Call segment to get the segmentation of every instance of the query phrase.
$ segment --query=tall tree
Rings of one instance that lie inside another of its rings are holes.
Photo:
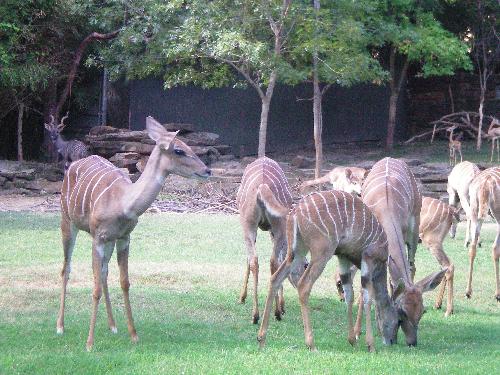
[[[301,11],[302,17],[298,18],[295,32],[291,35],[290,46],[284,55],[285,59],[293,69],[284,69],[282,79],[288,83],[312,82],[313,90],[314,141],[316,153],[315,178],[320,176],[322,168],[322,101],[326,92],[334,85],[347,86],[363,82],[381,82],[387,75],[376,59],[372,56],[368,47],[376,42],[363,23],[366,12],[365,8],[366,4],[347,0],[327,1],[314,0],[313,7],[309,6]]]
[[[500,36],[498,32],[498,19],[500,3],[498,1],[476,0],[475,9],[471,31],[472,52],[479,77],[480,88],[479,109],[478,107],[479,118],[476,148],[480,151],[482,143],[482,132],[484,112],[484,105],[488,81],[498,65],[500,61]]]
[[[377,0],[371,2],[372,6],[367,16],[368,26],[379,39],[378,44],[383,47],[378,48],[377,56],[389,71],[389,84],[390,88],[389,109],[387,128],[386,149],[392,150],[394,144],[397,104],[403,86],[407,79],[410,63],[414,66],[416,74],[425,77],[436,75],[451,75],[458,68],[471,69],[471,64],[467,51],[467,45],[450,32],[444,29],[440,23],[435,18],[438,2],[415,0]]]
[[[126,71],[129,77],[143,77],[153,75],[162,75],[166,87],[193,83],[205,87],[219,87],[229,85],[240,87],[248,85],[254,89],[259,96],[262,104],[260,118],[258,156],[264,156],[266,145],[269,112],[274,89],[280,75],[280,71],[284,66],[281,61],[295,23],[296,12],[291,0],[274,0],[270,1],[250,0],[204,0],[174,1],[167,4],[151,1],[131,1],[128,25],[106,59],[113,60],[113,56],[121,56],[111,68],[111,72]]]

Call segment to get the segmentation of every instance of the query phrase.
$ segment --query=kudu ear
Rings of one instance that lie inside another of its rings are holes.
[[[406,286],[403,280],[401,279],[399,279],[394,289],[393,296],[392,294],[392,299],[395,300],[403,293],[405,292]]]
[[[168,133],[164,127],[156,120],[153,117],[149,116],[146,119],[146,126],[147,132],[150,138],[156,142],[157,142],[157,144],[161,137],[167,135]]]
[[[171,138],[168,144],[164,145],[162,145],[162,148],[166,149],[168,151],[173,151],[174,149],[175,144],[175,140],[179,132],[179,130],[175,132],[170,132],[167,134],[171,135]]]
[[[442,270],[429,275],[424,278],[416,283],[415,286],[422,291],[422,293],[430,291],[436,288],[441,282],[444,276],[448,269],[446,268]]]
[[[345,175],[347,179],[347,180],[351,182],[352,180],[353,175],[351,169],[349,168],[345,168]]]
[[[365,180],[370,172],[370,170],[368,169],[366,169],[363,175],[363,180]]]

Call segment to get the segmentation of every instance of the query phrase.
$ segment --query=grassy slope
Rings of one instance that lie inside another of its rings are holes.
[[[267,347],[262,352],[257,349],[256,337],[257,327],[250,323],[251,304],[237,305],[245,256],[237,217],[163,214],[144,216],[132,236],[131,259],[131,300],[140,341],[136,346],[130,343],[126,329],[121,291],[118,286],[116,261],[110,264],[111,296],[119,333],[113,336],[107,328],[104,305],[100,306],[94,351],[88,354],[84,349],[89,323],[91,295],[90,242],[88,234],[80,233],[75,250],[67,303],[66,332],[62,337],[55,334],[55,323],[58,306],[61,253],[58,215],[0,213],[0,373],[188,373],[407,373],[500,373],[500,322],[499,307],[493,298],[494,290],[490,245],[493,239],[491,226],[482,236],[485,247],[479,250],[476,261],[473,300],[464,299],[467,253],[462,247],[463,230],[457,240],[447,240],[446,250],[456,265],[456,315],[445,319],[443,313],[432,308],[434,291],[426,295],[427,313],[421,321],[418,348],[406,348],[401,332],[398,345],[383,348],[380,337],[376,337],[377,354],[368,354],[363,344],[353,348],[347,343],[345,306],[338,301],[331,278],[335,261],[331,262],[313,290],[311,302],[313,327],[319,352],[310,354],[304,347],[302,325],[296,292],[286,282],[287,312],[282,322],[271,321]],[[260,297],[261,309],[267,289],[269,241],[267,234],[260,233],[257,246],[260,250],[261,272]],[[439,268],[427,250],[421,248],[417,254],[417,279]]]

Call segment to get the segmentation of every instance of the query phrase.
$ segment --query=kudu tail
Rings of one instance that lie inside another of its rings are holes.
[[[258,187],[257,194],[257,200],[258,204],[268,212],[271,216],[278,217],[286,217],[289,211],[289,209],[281,204],[276,198],[274,194],[267,184],[263,184]]]

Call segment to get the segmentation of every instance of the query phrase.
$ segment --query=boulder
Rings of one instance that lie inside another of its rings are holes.
[[[174,131],[179,131],[179,134],[183,134],[191,132],[195,131],[194,130],[194,126],[193,124],[183,123],[164,123],[163,126],[164,126],[166,130],[173,132]]]
[[[193,132],[183,136],[179,138],[187,144],[195,146],[196,145],[213,146],[218,144],[219,139],[219,135],[214,133],[206,132]]]

